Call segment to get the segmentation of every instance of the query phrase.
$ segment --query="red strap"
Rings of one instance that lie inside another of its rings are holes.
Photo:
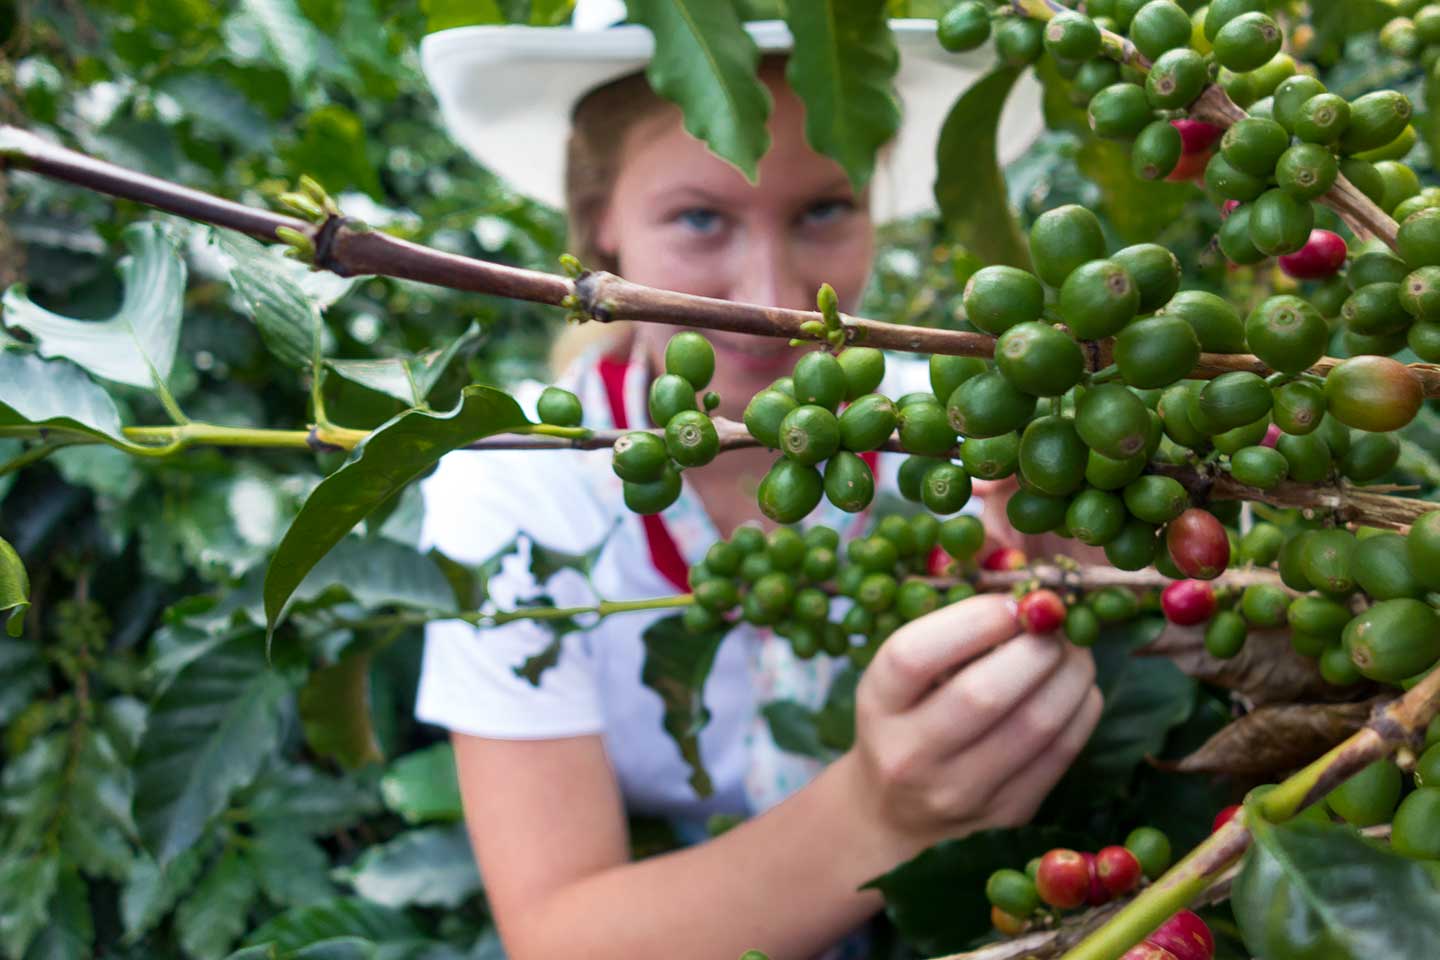
[[[658,513],[641,517],[653,566],[679,591],[689,591],[688,567],[673,538]],[[625,403],[624,386],[629,363],[603,355],[598,365],[608,400],[613,423],[617,429],[629,429]]]

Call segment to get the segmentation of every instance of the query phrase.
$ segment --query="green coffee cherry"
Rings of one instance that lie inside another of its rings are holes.
[[[823,482],[818,469],[783,456],[773,466],[759,484],[758,501],[762,512],[777,523],[794,523],[804,518],[818,505],[823,493]]]
[[[695,391],[701,391],[708,385],[714,373],[715,357],[713,347],[702,334],[692,331],[683,331],[672,336],[667,344],[664,356],[664,364],[667,373],[680,376],[689,382]]]
[[[780,447],[786,456],[804,465],[815,465],[827,459],[840,448],[840,428],[836,416],[827,408],[812,404],[804,404],[792,410],[782,419],[779,430]]]
[[[1035,62],[1039,57],[1043,49],[1043,27],[1040,22],[1022,17],[1012,17],[1000,21],[994,28],[995,49],[1002,62],[1011,66],[1025,66]]]
[[[1138,859],[1145,877],[1153,881],[1165,873],[1172,861],[1172,848],[1168,837],[1161,831],[1152,827],[1138,827],[1127,836],[1124,846]]]
[[[1186,47],[1190,41],[1192,30],[1191,18],[1182,7],[1170,0],[1153,0],[1141,7],[1130,23],[1128,34],[1131,41],[1146,58],[1155,61],[1168,51]]]
[[[1137,315],[1140,302],[1139,286],[1126,268],[1116,260],[1101,259],[1085,263],[1070,272],[1062,285],[1059,300],[1060,313],[1076,338],[1082,340],[1095,340],[1115,335]]]
[[[792,376],[795,390],[795,399],[802,404],[813,404],[833,412],[845,397],[847,386],[844,370],[835,357],[822,351],[816,351],[804,355],[797,362]]]
[[[1144,569],[1154,562],[1158,548],[1157,527],[1133,518],[1126,522],[1119,535],[1103,546],[1107,560],[1118,569],[1129,571]]]
[[[977,49],[989,39],[991,34],[991,16],[988,7],[978,0],[965,0],[948,11],[937,23],[937,37],[942,47],[949,52],[965,52]]]
[[[1084,371],[1084,356],[1079,346],[1071,336],[1047,323],[1031,322],[1013,326],[1000,336],[995,345],[995,362],[1002,374],[1016,387],[1026,393],[1038,396],[1060,396],[1078,383]]]
[[[1016,324],[1037,320],[1041,317],[1045,302],[1044,289],[1036,276],[1026,271],[1007,266],[983,267],[967,281],[962,300],[967,319],[980,330],[997,336]],[[1078,232],[1078,228],[1056,230],[1061,233]],[[1098,242],[1103,252],[1103,235]],[[948,395],[939,399],[948,401]],[[1064,242],[1062,237],[1056,244]]]
[[[1253,12],[1242,14],[1231,19],[1216,34],[1213,41],[1215,57],[1221,65],[1238,73],[1254,70],[1264,65],[1280,52],[1283,39],[1282,31],[1272,18],[1262,13]]]
[[[961,462],[968,473],[973,477],[985,480],[999,480],[1013,475],[1018,467],[1019,434],[1013,431],[993,438],[968,438],[960,445]]]
[[[755,395],[747,406],[743,414],[743,421],[749,433],[764,446],[773,449],[780,448],[780,429],[783,418],[798,406],[793,397],[773,388],[768,388]]]
[[[647,432],[633,431],[622,435],[612,446],[612,469],[620,479],[634,483],[649,483],[660,480],[669,461],[665,440]]]
[[[1168,51],[1156,59],[1147,77],[1145,89],[1149,103],[1155,108],[1168,110],[1185,108],[1198,97],[1209,81],[1209,70],[1202,55],[1188,47]]]
[[[1312,144],[1329,145],[1337,141],[1349,126],[1351,115],[1350,104],[1342,98],[1333,94],[1325,93],[1310,98],[1300,105],[1294,121],[1294,133],[1301,139]]]
[[[678,375],[666,373],[658,377],[652,382],[649,394],[649,413],[651,422],[659,426],[668,424],[672,417],[683,411],[697,409],[695,388],[684,378]]]
[[[844,374],[846,386],[845,401],[853,402],[865,395],[870,394],[878,388],[885,374],[885,363],[884,354],[878,349],[866,347],[848,347],[837,356],[837,360]]]
[[[668,461],[662,469],[660,478],[652,482],[640,483],[625,481],[622,485],[623,498],[626,506],[631,512],[642,515],[658,514],[678,500],[682,485],[679,473]]]
[[[898,427],[900,444],[907,452],[929,456],[947,455],[957,441],[956,432],[947,417],[946,408],[931,399],[926,401],[914,403],[901,409],[898,416]]]
[[[1144,88],[1132,84],[1121,82],[1110,86],[1098,92],[1091,100],[1088,107],[1089,125],[1097,136],[1108,139],[1132,140],[1154,119],[1152,106]]]
[[[1075,492],[1083,485],[1088,451],[1072,420],[1059,416],[1048,416],[1034,419],[1022,434],[1019,452],[1019,469],[1022,476],[1036,491],[1050,496],[1063,497]]]
[[[967,562],[983,547],[985,535],[984,527],[975,516],[960,516],[948,519],[942,522],[939,529],[939,543],[943,550],[952,557],[962,562]]]
[[[1100,54],[1102,46],[1101,32],[1091,18],[1078,12],[1067,11],[1056,15],[1045,25],[1043,40],[1046,50],[1058,59],[1076,62],[1092,59]]]
[[[1132,171],[1137,178],[1152,181],[1164,179],[1175,171],[1183,154],[1183,140],[1178,130],[1167,119],[1149,123],[1137,136],[1131,151]]]
[[[1037,218],[1031,228],[1029,242],[1032,260],[1039,278],[1054,287],[1060,287],[1072,270],[1087,262],[1104,258],[1106,249],[1103,231],[1096,215],[1086,208],[1072,204],[1048,211]]]
[[[579,426],[584,418],[580,401],[574,393],[558,387],[548,386],[542,392],[537,402],[537,412],[542,423],[555,426],[568,427]]]
[[[1211,620],[1205,629],[1204,646],[1209,654],[1219,659],[1231,659],[1240,653],[1246,640],[1247,630],[1244,619],[1233,611],[1220,611]]]
[[[874,496],[874,477],[868,465],[856,454],[842,450],[830,457],[823,476],[823,486],[826,497],[833,504],[845,512],[856,513],[869,506]]]
[[[1333,154],[1326,148],[1313,143],[1301,143],[1287,149],[1278,162],[1275,172],[1277,182],[1282,191],[1299,200],[1306,201],[1318,198],[1328,192],[1337,180],[1339,173],[1339,166]]]
[[[971,496],[972,485],[969,477],[960,466],[942,460],[925,473],[921,483],[922,501],[928,509],[937,514],[944,515],[953,514],[962,508]]]
[[[707,415],[698,411],[690,410],[676,413],[665,426],[665,445],[670,458],[683,467],[698,467],[712,462],[719,452],[719,438],[713,423]]]

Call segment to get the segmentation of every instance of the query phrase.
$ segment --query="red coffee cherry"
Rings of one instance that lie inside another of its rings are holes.
[[[1086,902],[1088,906],[1100,906],[1109,902],[1112,898],[1110,891],[1106,888],[1099,876],[1096,855],[1088,852],[1082,853],[1089,872],[1089,889]]]
[[[1166,545],[1177,568],[1188,577],[1204,580],[1214,579],[1228,567],[1230,553],[1229,540],[1223,525],[1210,512],[1197,508],[1189,508],[1168,524],[1166,531]]]
[[[954,562],[952,557],[941,547],[937,545],[932,550],[928,559],[928,570],[930,575],[938,577],[950,575],[953,571]]]
[[[1327,230],[1313,229],[1305,246],[1298,251],[1278,258],[1279,266],[1284,273],[1295,279],[1324,279],[1332,276],[1344,266],[1349,251],[1342,236]]]
[[[1167,950],[1154,944],[1147,939],[1129,950],[1119,960],[1177,960],[1174,954]]]
[[[1187,119],[1171,120],[1172,125],[1181,133],[1183,155],[1201,154],[1211,150],[1224,134],[1224,128],[1202,121]]]
[[[1213,935],[1203,920],[1190,910],[1182,910],[1173,916],[1147,937],[1146,941],[1170,952],[1179,960],[1212,960],[1215,950],[1215,943]]]
[[[1023,628],[1028,632],[1035,634],[1048,634],[1060,628],[1065,618],[1065,605],[1061,598],[1053,591],[1046,589],[1032,591],[1021,598],[1018,603],[1018,617]]]
[[[1042,858],[1035,878],[1037,891],[1044,902],[1057,909],[1073,909],[1085,903],[1090,891],[1090,868],[1084,856],[1076,851],[1062,848],[1049,851]]]
[[[1027,564],[1028,560],[1024,552],[1016,548],[998,548],[985,556],[981,562],[982,569],[993,571],[1012,571],[1024,568]]]
[[[1239,201],[1233,200],[1227,200],[1222,204],[1220,212],[1222,221],[1227,220],[1233,211],[1241,205]]]
[[[1224,808],[1217,814],[1212,823],[1212,834],[1219,831],[1219,830],[1238,815],[1242,808],[1240,805],[1232,805]]]
[[[1167,584],[1161,595],[1162,613],[1169,622],[1182,626],[1192,626],[1207,622],[1215,612],[1216,600],[1213,588],[1207,582],[1196,580],[1181,580]]]
[[[1139,884],[1142,874],[1141,863],[1127,847],[1111,845],[1102,849],[1095,856],[1096,872],[1101,883],[1112,896],[1120,896],[1132,890]]]
[[[1272,423],[1267,426],[1266,434],[1259,445],[1274,449],[1279,439],[1284,433],[1276,424]]]

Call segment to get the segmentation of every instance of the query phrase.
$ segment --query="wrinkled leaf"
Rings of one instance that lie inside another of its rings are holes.
[[[213,236],[218,248],[234,260],[229,273],[230,284],[249,310],[267,347],[276,358],[291,367],[307,371],[316,370],[322,358],[323,327],[319,306],[278,262],[283,259],[258,242],[241,233],[223,228],[214,228]]]
[[[339,878],[351,884],[360,895],[388,907],[429,906],[454,909],[481,890],[481,880],[464,826],[457,825],[424,828],[404,833],[385,843],[368,848],[355,864],[337,872]]]
[[[119,412],[110,396],[78,367],[65,360],[46,361],[33,354],[0,350],[0,427],[33,424],[80,432],[120,447],[133,449],[135,445],[124,440]]]
[[[664,704],[663,726],[691,770],[689,782],[699,796],[709,796],[714,789],[700,753],[699,735],[711,716],[704,703],[703,689],[727,629],[715,629],[698,634],[688,631],[680,616],[669,616],[656,621],[641,634],[646,653],[641,681],[660,696]]]
[[[1009,205],[1004,176],[998,161],[997,146],[1000,118],[1006,101],[1021,71],[1007,66],[996,70],[972,86],[954,105],[942,128],[937,146],[937,177],[935,195],[943,224],[954,239],[987,264],[1002,264],[1029,269],[1028,245]]]
[[[1350,827],[1303,822],[1275,826],[1253,822],[1254,843],[1232,891],[1232,903],[1246,945],[1255,956],[1291,957],[1302,944],[1307,957],[1346,960],[1434,956],[1435,943],[1440,943],[1440,890],[1423,864],[1399,856],[1367,840]]]
[[[316,486],[285,535],[267,569],[264,594],[269,634],[273,633],[292,594],[316,563],[371,511],[438,461],[443,454],[480,438],[528,423],[514,399],[491,387],[467,386],[456,409],[443,415],[413,410],[401,414],[375,430],[356,448],[350,459]]]
[[[412,824],[462,820],[463,812],[452,745],[441,743],[402,756],[393,762],[381,781],[381,793],[386,806]]]
[[[0,537],[0,614],[8,614],[6,621],[6,631],[10,637],[18,638],[22,634],[25,614],[29,607],[29,584],[27,572],[20,558],[12,546],[4,539]]]
[[[410,406],[421,406],[455,358],[468,355],[483,340],[483,332],[478,323],[473,323],[461,336],[454,339],[442,349],[406,357],[359,360],[326,359],[326,365],[345,379],[392,397]]]
[[[1185,674],[1207,683],[1239,693],[1257,705],[1320,700],[1349,694],[1326,684],[1319,671],[1317,661],[1295,652],[1286,631],[1256,631],[1249,634],[1240,653],[1232,659],[1216,659],[1205,650],[1203,628],[1183,628],[1170,625],[1150,644],[1135,652],[1139,656],[1161,656],[1169,658]]]
[[[1299,768],[1334,747],[1364,726],[1378,700],[1361,703],[1268,705],[1261,707],[1227,725],[1200,748],[1173,766],[1175,770],[1185,773],[1214,773],[1242,777],[1266,777]]]
[[[282,953],[300,949],[319,940],[340,937],[356,937],[377,941],[410,939],[418,936],[419,931],[403,913],[358,897],[340,897],[324,902],[291,909],[271,919],[249,934],[246,939],[247,945],[273,944]]]
[[[787,62],[786,79],[805,104],[807,142],[819,152],[838,161],[858,191],[871,177],[879,148],[890,140],[900,125],[901,109],[891,83],[900,62],[882,0],[788,0],[784,8],[785,20],[795,39],[794,51]]]
[[[210,819],[223,810],[235,791],[249,784],[278,748],[290,692],[289,682],[267,662],[259,644],[243,639],[226,644],[188,666],[154,705],[135,765],[136,786],[135,811],[141,838],[158,863],[164,866],[200,837]]]
[[[181,902],[176,911],[176,928],[182,945],[188,955],[200,960],[221,960],[248,925],[249,911],[257,892],[253,870],[244,855],[237,848],[225,851]]]
[[[374,650],[362,650],[347,654],[337,662],[312,672],[299,696],[299,708],[307,743],[320,756],[330,758],[351,769],[383,760],[383,754],[373,726],[369,674]]]
[[[631,20],[648,26],[655,38],[655,53],[645,73],[653,90],[681,107],[686,131],[706,143],[712,152],[736,166],[752,183],[757,177],[759,161],[770,145],[766,122],[772,107],[771,97],[756,72],[760,52],[741,23],[732,4],[701,0],[629,0],[627,6]]]
[[[68,358],[99,377],[146,389],[165,383],[170,376],[178,343],[186,281],[186,265],[169,233],[159,223],[139,222],[127,226],[122,235],[130,254],[118,262],[124,290],[121,308],[105,321],[77,320],[53,313],[32,302],[21,286],[9,288],[1,301],[6,325],[26,330],[34,337],[39,354],[47,358]]]
[[[989,874],[998,869],[1022,867],[1027,861],[1057,847],[1087,849],[1088,838],[1047,827],[1024,827],[1016,829],[980,831],[962,839],[943,841],[865,885],[882,893],[887,915],[910,945],[923,956],[935,956],[965,949],[973,939],[991,930],[990,905],[982,894]]]

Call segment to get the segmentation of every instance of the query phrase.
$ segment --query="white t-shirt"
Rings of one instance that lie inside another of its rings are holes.
[[[765,810],[802,786],[819,770],[818,762],[778,749],[759,710],[768,701],[791,699],[817,709],[844,661],[821,656],[806,662],[793,657],[787,640],[740,622],[721,645],[702,697],[711,717],[699,736],[700,752],[715,788],[712,797],[699,798],[689,783],[690,771],[663,727],[660,696],[641,683],[644,629],[673,610],[611,615],[587,631],[566,635],[558,663],[545,671],[537,688],[513,669],[551,644],[552,634],[544,625],[525,621],[479,630],[458,619],[428,625],[416,711],[419,719],[481,738],[525,739],[600,734],[629,810],[693,821],[717,812],[748,814]],[[657,569],[652,529],[623,505],[621,484],[610,468],[610,451],[460,451],[447,455],[421,486],[425,509],[421,548],[435,547],[458,562],[474,565],[489,559],[519,537],[518,549],[489,581],[490,598],[497,609],[514,609],[517,601],[543,594],[561,606],[668,596],[687,591]],[[688,482],[677,502],[649,525],[664,529],[687,565],[699,562],[718,535]],[[578,362],[560,382],[581,397],[587,427],[615,426],[596,355]],[[541,586],[529,573],[530,540],[563,552],[582,554],[606,540],[588,584],[576,570],[561,570]],[[650,377],[642,362],[624,367],[622,392],[626,426],[649,427],[646,393]],[[925,364],[891,359],[884,392],[892,396],[927,387]],[[813,520],[856,534],[867,520],[842,513],[826,503]],[[893,488],[901,455],[880,454],[877,487]],[[531,416],[542,385],[528,382],[513,392]]]

